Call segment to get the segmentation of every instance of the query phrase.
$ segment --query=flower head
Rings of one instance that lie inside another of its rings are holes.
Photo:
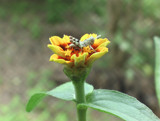
[[[91,65],[94,61],[102,56],[106,53],[108,52],[108,48],[106,46],[111,42],[106,38],[97,38],[97,34],[86,34],[81,37],[80,41],[79,42],[77,38],[77,43],[73,43],[71,40],[71,36],[64,35],[63,39],[57,36],[54,36],[50,38],[49,39],[51,43],[52,44],[48,44],[48,47],[55,53],[50,57],[50,61],[54,61],[71,67],[85,67]],[[88,39],[90,39],[90,40],[86,41]],[[92,40],[92,42],[90,41],[91,39]]]

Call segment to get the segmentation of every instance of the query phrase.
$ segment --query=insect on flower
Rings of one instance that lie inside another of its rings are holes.
[[[66,65],[70,67],[77,67],[75,68],[83,67],[87,67],[91,65],[92,65],[93,62],[104,55],[104,54],[108,52],[108,48],[106,46],[111,42],[106,38],[101,38],[100,35],[94,34],[94,33],[92,34],[86,34],[84,35],[79,39],[72,37],[73,36],[64,35],[63,38],[57,36],[53,36],[49,38],[51,44],[48,44],[48,47],[55,53],[50,57],[50,61],[54,61],[58,63],[60,63]]]
[[[92,35],[90,38],[83,40],[85,41],[80,41],[80,40],[72,36],[68,36],[70,37],[70,42],[72,43],[68,46],[71,48],[72,47],[76,49],[76,48],[81,49],[84,47],[85,47],[89,46],[90,48],[91,49],[95,51],[96,52],[91,45],[93,45],[96,38],[97,39],[101,37],[101,35],[98,35],[95,39]]]

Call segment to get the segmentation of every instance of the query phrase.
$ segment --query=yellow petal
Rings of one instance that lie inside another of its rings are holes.
[[[59,56],[57,54],[53,54],[50,58],[49,62],[50,61],[54,61],[58,63],[63,64],[72,65],[70,64],[74,62],[67,61],[63,59],[59,59]]]
[[[87,34],[83,35],[80,39],[80,41],[84,41],[85,39],[89,38],[89,34]]]
[[[63,39],[57,36],[53,36],[49,38],[50,41],[52,45],[57,45],[57,46],[61,45],[65,44],[64,43]]]
[[[80,40],[81,41],[83,41],[91,37],[92,35],[95,39],[97,36],[97,34],[86,34],[82,36]]]
[[[95,50],[100,49],[98,48],[106,47],[110,42],[108,39],[107,40],[99,45]]]
[[[89,37],[93,36],[95,39],[97,36],[97,34],[93,34],[95,33],[91,34],[90,33]]]
[[[87,64],[91,64],[96,60],[101,57],[106,53],[108,52],[108,48],[104,47],[102,48],[98,48],[102,50],[99,52],[97,52],[91,55],[87,60]]]
[[[103,43],[107,41],[110,41],[106,38],[102,39],[102,38],[98,39],[95,39],[94,45],[97,45],[98,46]]]
[[[62,39],[63,39],[63,42],[67,44],[70,43],[70,39],[69,36],[65,35],[64,35]]]
[[[74,65],[77,66],[84,66],[86,59],[88,55],[88,53],[84,53],[82,54],[77,57],[76,54],[72,55],[71,60],[74,60]]]
[[[48,44],[48,47],[56,54],[62,57],[65,57],[65,53],[63,49],[61,47],[54,45]]]

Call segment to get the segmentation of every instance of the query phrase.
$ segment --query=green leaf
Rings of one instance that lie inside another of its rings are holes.
[[[29,112],[32,110],[33,110],[34,107],[47,95],[44,93],[37,93],[33,95],[29,100],[26,107],[26,111]]]
[[[86,104],[79,104],[78,107],[79,108],[89,107],[99,111],[111,114],[116,116],[126,121],[160,121],[157,117],[149,108],[137,100],[136,98],[132,97],[120,92],[111,90],[106,90],[100,89],[94,91],[88,95],[87,96],[87,100]]]
[[[156,92],[159,103],[160,106],[160,38],[158,37],[154,37],[155,45],[155,57],[156,55],[155,62],[155,84]]]
[[[28,112],[32,111],[35,107],[44,97],[48,95],[61,99],[68,101],[74,101],[75,99],[75,94],[74,87],[72,83],[73,82],[68,82],[66,83],[61,85],[50,91],[46,92],[37,93],[35,94],[30,98],[26,107],[26,111]],[[86,83],[85,84],[85,95],[86,95],[92,92],[93,90],[93,86]]]
[[[57,87],[54,89],[48,92],[47,91],[47,95],[50,95],[60,99],[67,100],[68,101],[75,100],[75,94],[74,87],[72,83],[73,82],[68,82],[64,84],[63,84],[58,87]],[[86,83],[85,84],[85,95],[86,95],[92,92],[93,90],[93,86]]]

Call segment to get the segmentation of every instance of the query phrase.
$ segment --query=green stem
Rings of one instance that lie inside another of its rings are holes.
[[[81,103],[85,103],[86,101],[85,96],[84,85],[84,81],[78,81],[74,82],[73,80],[74,89],[75,87],[76,99],[76,105],[80,104]],[[81,108],[83,109],[78,109],[77,107],[77,111],[78,121],[86,121],[86,113],[87,109]]]

